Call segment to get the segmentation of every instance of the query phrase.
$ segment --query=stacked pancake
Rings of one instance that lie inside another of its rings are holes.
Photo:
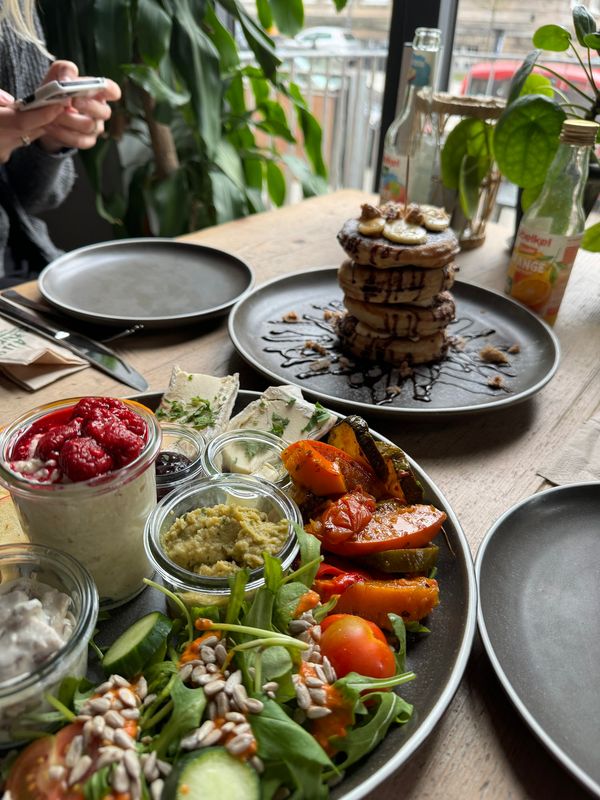
[[[454,319],[455,305],[449,290],[453,284],[456,267],[453,260],[459,249],[457,238],[449,227],[449,219],[444,210],[431,206],[402,205],[389,203],[380,208],[363,204],[360,218],[347,220],[337,238],[349,257],[340,267],[338,277],[347,310],[337,322],[337,330],[343,349],[360,358],[399,366],[425,363],[441,359],[448,350],[447,326]]]

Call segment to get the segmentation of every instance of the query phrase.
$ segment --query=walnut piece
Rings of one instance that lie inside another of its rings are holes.
[[[324,346],[319,343],[312,340],[307,340],[304,345],[304,349],[311,350],[322,355],[327,355],[327,350]]]
[[[284,322],[290,323],[294,323],[299,321],[299,317],[296,311],[291,310],[287,312],[283,315],[282,320]]]
[[[510,364],[509,360],[505,354],[497,348],[489,344],[486,345],[480,350],[479,355],[483,361],[495,364]]]
[[[423,226],[425,220],[425,216],[422,211],[420,207],[415,203],[410,203],[406,208],[404,214],[404,219],[406,223]]]
[[[390,221],[399,218],[404,208],[403,204],[394,203],[393,201],[389,201],[382,206],[381,206],[379,210],[381,215],[387,220]]]
[[[508,347],[507,352],[510,354],[516,354],[520,353],[520,345],[516,343]]]
[[[370,204],[366,203],[361,205],[361,215],[359,219],[362,221],[366,221],[370,220],[375,219],[381,216],[380,210],[376,207]]]
[[[488,386],[494,389],[499,389],[503,388],[503,377],[500,375],[496,375],[489,378],[487,382]]]

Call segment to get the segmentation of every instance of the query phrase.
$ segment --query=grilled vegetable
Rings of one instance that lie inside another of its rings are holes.
[[[379,451],[375,441],[365,420],[358,416],[353,415],[345,418],[335,425],[329,433],[327,439],[328,443],[342,450],[353,458],[369,466],[380,480],[386,480],[388,475],[388,469],[385,459]]]
[[[382,486],[370,467],[356,460],[337,447],[322,442],[310,440],[300,440],[288,446],[281,455],[283,463],[295,484],[318,496],[342,494],[358,487],[367,492],[381,496]]]
[[[383,442],[376,442],[376,447],[386,463],[386,475],[384,482],[388,494],[399,499],[406,504],[422,503],[423,498],[423,488],[416,478],[404,452],[397,446]]]
[[[354,583],[341,594],[335,607],[335,613],[355,614],[373,622],[382,628],[391,629],[392,625],[387,615],[391,612],[400,616],[406,621],[418,621],[428,615],[439,602],[439,591],[437,581],[424,577],[393,579],[387,581],[367,580]]]
[[[437,565],[439,550],[438,545],[430,544],[424,547],[380,551],[365,557],[362,562],[372,568],[387,573],[415,573],[419,572],[428,573]]]

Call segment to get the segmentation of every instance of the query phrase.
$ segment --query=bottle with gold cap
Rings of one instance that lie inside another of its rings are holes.
[[[585,225],[585,215],[582,205],[582,199],[588,175],[590,151],[595,142],[600,124],[582,119],[567,119],[563,124],[558,148],[539,196],[523,216],[516,238],[508,270],[506,293],[528,306],[550,324],[554,324],[582,238]]]

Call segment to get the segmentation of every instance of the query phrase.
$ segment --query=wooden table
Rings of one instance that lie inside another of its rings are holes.
[[[545,457],[564,444],[583,422],[600,409],[600,267],[598,255],[579,253],[555,329],[563,351],[560,367],[552,381],[532,399],[502,411],[440,420],[402,420],[401,424],[372,419],[373,427],[399,443],[425,469],[447,497],[460,520],[474,554],[487,529],[509,506],[548,485],[535,471]],[[478,639],[463,682],[441,723],[408,764],[371,795],[379,800],[443,797],[447,800],[530,798],[545,800],[585,797],[589,796],[554,760],[523,723],[502,690]],[[341,263],[342,254],[335,236],[345,218],[356,215],[365,195],[351,189],[192,234],[185,239],[234,252],[255,269],[257,284],[289,272]],[[242,388],[265,389],[265,380],[242,362],[230,344],[224,320],[207,325],[142,335],[125,340],[114,348],[147,377],[152,392],[165,388],[174,362],[188,371],[222,375],[239,370]],[[131,391],[95,370],[87,369],[55,383],[32,395],[0,377],[0,425],[28,408],[52,400],[89,393],[125,396]],[[485,246],[459,256],[460,279],[501,291],[508,258],[507,243],[510,231],[491,224]],[[24,288],[34,298],[38,296],[35,283]],[[165,275],[165,291],[174,290]]]

